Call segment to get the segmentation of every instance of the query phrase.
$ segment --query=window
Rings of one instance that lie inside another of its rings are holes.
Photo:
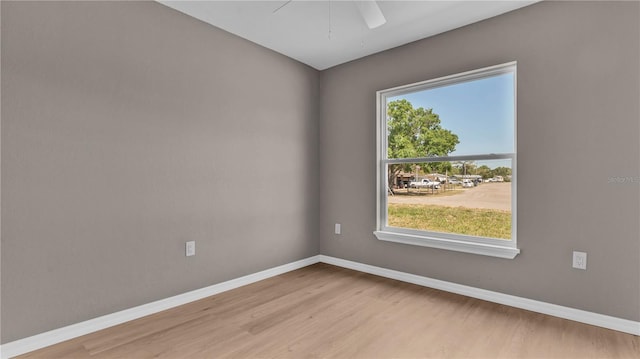
[[[375,236],[381,240],[446,249],[513,259],[519,252],[516,241],[516,62],[504,64],[398,87],[377,92],[378,119],[377,144],[378,221]]]

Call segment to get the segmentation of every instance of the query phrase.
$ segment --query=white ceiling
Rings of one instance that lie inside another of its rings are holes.
[[[278,11],[288,0],[272,1],[177,1],[157,0],[165,5],[263,46],[321,70],[375,53],[463,26],[532,4],[539,0],[484,1],[480,0],[466,1],[413,1],[379,0],[377,2],[387,21],[384,25],[370,30],[353,1],[324,1],[292,0]]]

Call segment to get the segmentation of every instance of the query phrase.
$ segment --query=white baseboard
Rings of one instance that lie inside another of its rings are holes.
[[[265,279],[310,265],[321,262],[388,278],[454,293],[571,320],[640,336],[640,322],[623,319],[548,303],[439,280],[323,255],[318,255],[269,269],[200,289],[114,313],[4,344],[0,346],[0,358],[7,359],[84,335],[185,304]]]
[[[320,262],[355,270],[388,278],[471,297],[553,316],[592,325],[640,336],[640,322],[595,313],[577,309],[491,291],[444,281],[407,273],[374,266],[323,255],[319,255]]]
[[[241,277],[217,284],[139,306],[99,317],[8,343],[0,346],[0,358],[6,359],[23,354],[110,327],[169,309],[198,300],[233,289],[320,262],[318,255]]]

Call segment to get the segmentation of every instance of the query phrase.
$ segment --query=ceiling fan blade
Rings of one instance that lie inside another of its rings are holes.
[[[366,0],[364,1],[355,1],[359,11],[370,29],[376,28],[386,23],[386,20],[383,14],[375,0]]]
[[[274,13],[274,14],[281,9],[293,1],[294,0],[289,0],[287,1],[273,11],[272,13]]]

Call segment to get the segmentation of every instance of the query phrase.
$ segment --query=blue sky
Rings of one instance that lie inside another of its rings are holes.
[[[430,89],[400,96],[388,98],[388,102],[400,99],[405,99],[412,103],[413,107],[432,108],[440,117],[442,127],[450,130],[458,136],[460,141],[452,155],[488,154],[493,153],[514,153],[514,74],[508,73],[483,79]],[[496,166],[496,161],[491,161],[491,167]]]

